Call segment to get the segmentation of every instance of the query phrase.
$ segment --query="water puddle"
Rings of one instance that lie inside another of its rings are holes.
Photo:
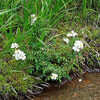
[[[66,83],[60,87],[52,87],[45,89],[44,89],[43,93],[40,93],[42,94],[36,96],[34,99],[35,100],[100,100],[100,73],[86,73],[81,77],[82,81],[80,79],[80,81],[77,79],[73,79],[71,83],[70,81]]]

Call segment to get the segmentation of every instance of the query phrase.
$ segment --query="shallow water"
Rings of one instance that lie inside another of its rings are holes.
[[[35,100],[100,100],[100,73],[86,73],[81,77],[82,81],[80,81],[77,79],[73,79],[71,83],[70,81],[66,83],[60,87],[52,87],[45,89],[44,89],[43,93],[40,93],[42,94],[36,96],[34,99]]]

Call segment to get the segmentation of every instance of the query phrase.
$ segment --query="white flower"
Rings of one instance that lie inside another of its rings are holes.
[[[81,80],[83,79],[79,79],[79,82],[83,81]]]
[[[77,46],[73,46],[73,48],[72,49],[77,52],[81,51],[80,50]]]
[[[16,60],[22,59],[20,58],[22,57],[18,54],[14,54],[13,57],[14,55]]]
[[[83,49],[83,45],[82,41],[79,40],[75,41],[75,42],[74,46],[79,47],[77,48]]]
[[[57,80],[55,79],[59,76],[57,74],[53,73],[52,74],[51,80],[52,79],[53,80]]]
[[[19,49],[15,51],[15,54],[20,54],[21,53],[21,49],[20,51]]]
[[[24,60],[26,59],[26,56],[24,55],[22,55],[21,59]]]
[[[16,43],[12,43],[11,46],[11,48],[18,48],[20,46]]]
[[[33,14],[32,13],[31,18],[34,18],[35,16],[35,14]]]
[[[72,36],[72,34],[70,33],[68,33],[67,36],[68,37]]]
[[[69,39],[67,38],[63,38],[63,40],[67,43],[69,43]]]
[[[35,22],[37,18],[35,14],[32,14],[31,17],[31,25]]]
[[[14,55],[12,55],[16,57],[14,58],[17,60],[21,59],[24,60],[26,59],[25,53],[22,51],[18,49],[19,50],[16,50]]]
[[[74,38],[77,34],[77,33],[72,30],[71,33]]]
[[[78,40],[77,41],[76,40],[72,49],[75,51],[79,52],[81,48],[82,49],[83,49],[83,45],[82,41]]]

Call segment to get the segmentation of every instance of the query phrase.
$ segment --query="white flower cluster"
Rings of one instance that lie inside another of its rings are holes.
[[[20,46],[16,43],[12,43],[11,48],[18,48]]]
[[[83,79],[79,79],[79,82],[83,81],[81,80]]]
[[[79,52],[81,48],[82,49],[83,49],[83,45],[82,41],[78,40],[77,41],[76,40],[72,49],[77,52]],[[72,30],[71,32],[67,34],[67,37],[71,37],[70,36],[74,37],[79,34],[77,34],[77,33]],[[67,43],[69,43],[69,39],[67,38],[63,38],[63,40]]]
[[[82,49],[83,49],[83,45],[82,41],[78,40],[77,41],[76,40],[72,49],[77,52],[79,52],[81,48]]]
[[[25,53],[22,51],[18,49],[19,50],[15,50],[15,52],[13,56],[14,56],[16,60],[21,60],[19,59],[25,60],[26,58]],[[11,48],[18,48],[20,46],[16,43],[12,43],[11,46]]]
[[[18,49],[19,50],[16,50],[13,56],[15,56],[16,61],[17,60],[21,60],[19,59],[25,60],[26,58],[25,53],[22,51]]]
[[[73,36],[71,37],[74,37],[78,34],[72,30],[70,34],[69,32],[67,35],[67,37]]]
[[[32,14],[31,17],[31,25],[35,22],[37,18],[35,14]]]
[[[67,38],[63,38],[63,40],[67,43],[69,43],[69,39]]]
[[[53,80],[57,80],[55,79],[59,76],[57,74],[53,73],[52,74],[51,79]]]
[[[78,40],[77,41],[76,40],[72,49],[77,52],[79,52],[81,48],[82,49],[83,49],[83,45],[82,41]],[[77,34],[77,33],[72,30],[71,32],[67,34],[67,37],[71,37],[70,36],[74,37],[79,34]],[[51,75],[51,79],[54,80],[56,80],[58,76],[57,74],[53,73]],[[69,43],[69,39],[67,38],[63,38],[63,42],[64,41],[67,43]],[[81,81],[81,80],[82,79],[78,80]]]

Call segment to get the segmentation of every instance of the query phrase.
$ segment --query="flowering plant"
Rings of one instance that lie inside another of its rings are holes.
[[[75,37],[79,35],[76,32],[72,31],[70,33],[71,35],[66,34],[66,38],[65,35],[61,38],[57,37],[56,39],[52,39],[52,41],[50,41],[50,43],[46,46],[48,47],[43,47],[39,50],[35,51],[34,50],[30,52],[29,57],[28,55],[28,59],[32,60],[30,62],[33,66],[34,67],[30,70],[32,70],[34,74],[35,72],[39,74],[43,77],[45,77],[46,80],[50,80],[51,78],[52,82],[54,80],[59,80],[61,83],[61,80],[63,77],[70,78],[69,75],[70,72],[72,71],[76,71],[77,69],[80,70],[79,65],[79,61],[81,64],[81,58],[82,60],[81,55],[83,47],[83,42],[77,38]],[[80,56],[80,59],[79,57]]]
[[[26,58],[25,53],[22,51],[18,49],[17,51],[16,48],[18,48],[20,46],[16,43],[12,43],[11,46],[11,48],[15,48],[15,52],[14,52],[13,56],[14,56],[16,60],[21,60],[19,59],[25,60]]]
[[[46,78],[46,80],[59,80],[61,83],[61,78],[65,77],[70,79],[69,74],[72,69],[73,71],[78,69],[79,69],[79,64],[78,66],[79,59],[77,55],[79,54],[81,57],[81,51],[83,48],[83,42],[77,38],[76,37],[78,34],[76,32],[72,31],[67,34],[66,33],[66,37],[64,37],[63,36],[62,41],[58,42],[59,40],[58,38],[58,41],[56,37],[56,40],[52,39],[57,42],[56,43],[50,42],[54,45],[47,45],[47,47],[42,47],[41,50],[34,51],[27,50],[25,51],[28,52],[30,51],[29,55],[27,57],[28,60],[33,67],[29,69],[30,73],[35,73],[35,72],[42,75],[42,76]],[[26,56],[24,52],[17,48],[20,46],[16,43],[12,43],[11,48],[15,49],[13,56],[14,56],[16,60],[26,60]],[[76,65],[76,69],[75,67]]]
[[[33,25],[33,24],[37,19],[36,15],[34,14],[32,14],[31,17],[31,25]]]

